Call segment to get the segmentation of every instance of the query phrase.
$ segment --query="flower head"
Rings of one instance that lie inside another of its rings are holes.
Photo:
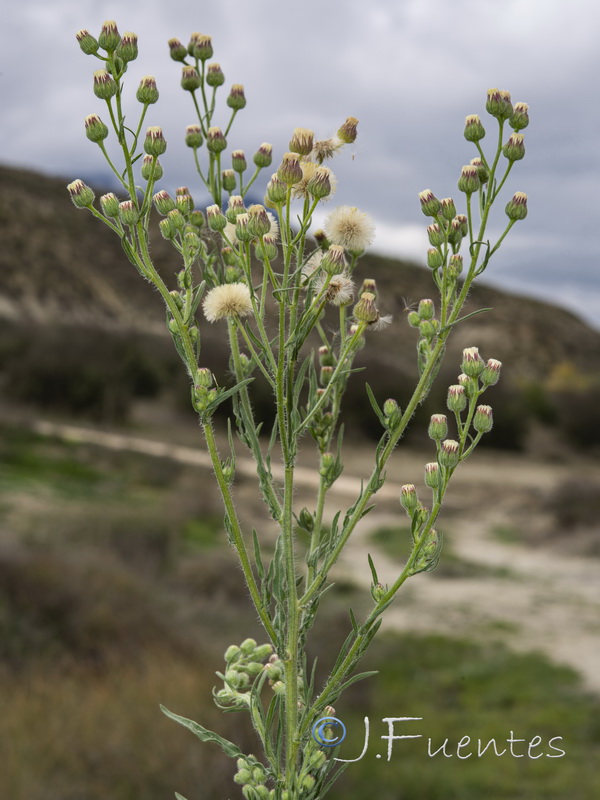
[[[218,286],[209,291],[203,303],[203,309],[206,319],[212,323],[227,317],[240,317],[249,315],[252,311],[252,306],[249,288],[245,283],[232,283]]]
[[[352,253],[363,251],[374,241],[375,227],[372,219],[369,215],[355,207],[345,206],[340,206],[330,213],[325,222],[325,230],[331,243],[341,245]]]
[[[324,273],[319,276],[315,282],[315,290],[318,295],[323,288],[327,284],[325,295],[327,302],[336,306],[343,306],[348,304],[352,301],[354,293],[354,283],[350,277],[345,273],[336,274],[330,277]]]

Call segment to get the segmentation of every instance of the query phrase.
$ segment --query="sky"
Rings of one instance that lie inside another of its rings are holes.
[[[174,36],[186,43],[194,30],[213,36],[214,54],[229,84],[243,83],[248,101],[229,137],[230,148],[243,148],[249,157],[264,140],[273,144],[275,169],[295,126],[313,129],[319,139],[332,135],[347,116],[360,119],[358,141],[332,163],[339,184],[330,208],[347,203],[371,214],[378,229],[373,251],[423,262],[428,244],[417,194],[428,187],[439,197],[453,196],[461,212],[464,198],[455,187],[461,169],[477,152],[463,137],[464,116],[479,113],[490,135],[482,142],[487,153],[495,142],[495,121],[485,113],[486,92],[491,86],[510,91],[514,101],[528,102],[531,123],[525,132],[526,157],[513,168],[490,228],[491,241],[505,228],[504,205],[516,190],[528,193],[528,218],[516,224],[484,275],[486,283],[565,306],[600,329],[600,268],[596,245],[600,180],[600,109],[598,82],[600,71],[600,7],[595,0],[350,0],[303,0],[302,4],[271,0],[248,0],[155,2],[151,0],[23,0],[12,5],[0,31],[0,85],[3,162],[71,179],[108,177],[101,154],[82,132],[85,115],[106,110],[92,92],[92,72],[101,65],[81,52],[73,35],[83,27],[97,36],[104,19],[116,19],[120,32],[133,31],[139,35],[140,57],[130,65],[126,78],[133,98],[141,75],[154,74],[162,96],[150,110],[146,122],[162,126],[169,146],[164,158],[165,188],[197,184],[189,150],[182,143],[185,126],[195,121],[189,95],[179,88],[180,66],[169,58],[166,41]]]

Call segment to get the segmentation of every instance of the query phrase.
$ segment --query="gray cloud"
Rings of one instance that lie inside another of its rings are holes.
[[[162,101],[153,109],[147,124],[162,124],[170,145],[164,161],[173,186],[192,182],[189,153],[176,145],[185,125],[194,120],[188,97],[178,89],[179,67],[168,58],[166,40],[174,35],[186,41],[194,29],[211,34],[228,83],[244,82],[249,102],[231,142],[251,152],[263,141],[271,141],[279,154],[286,149],[291,129],[301,124],[327,136],[350,114],[360,117],[360,135],[351,157],[345,157],[335,166],[340,183],[337,201],[355,204],[372,214],[380,225],[377,246],[384,252],[421,258],[426,247],[425,220],[418,209],[417,192],[429,186],[440,196],[455,195],[459,168],[475,154],[461,136],[465,114],[483,112],[486,91],[491,85],[510,90],[514,99],[529,102],[532,124],[526,132],[527,154],[507,183],[507,199],[515,189],[529,193],[530,215],[501,249],[489,278],[500,285],[564,303],[593,321],[600,319],[600,282],[594,254],[600,160],[597,146],[600,122],[595,85],[599,71],[600,10],[593,0],[573,0],[568,5],[550,0],[406,0],[391,5],[387,0],[304,1],[301,5],[260,0],[205,4],[184,0],[174,3],[76,0],[32,1],[14,5],[5,19],[2,48],[3,161],[67,176],[101,174],[105,163],[83,135],[82,117],[103,107],[91,93],[91,75],[97,61],[80,53],[73,35],[81,26],[97,32],[104,18],[117,18],[121,32],[130,29],[139,33],[141,53],[127,75],[133,92],[142,74],[156,74]],[[502,209],[495,227],[502,229]]]

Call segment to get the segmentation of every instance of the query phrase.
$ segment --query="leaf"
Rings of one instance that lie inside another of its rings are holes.
[[[377,586],[379,583],[377,572],[372,558],[370,554],[368,554],[368,561],[371,571],[374,585]]]
[[[175,796],[177,800],[187,800],[182,795],[177,792],[175,792]]]
[[[219,745],[225,754],[232,758],[236,758],[243,755],[242,751],[234,744],[215,733],[205,728],[200,724],[188,719],[175,714],[160,704],[161,711],[168,717],[188,729],[204,742],[213,742]]]
[[[388,427],[387,422],[383,413],[379,407],[373,392],[369,384],[365,382],[365,388],[367,392],[370,403],[380,422],[382,426],[386,428]]]

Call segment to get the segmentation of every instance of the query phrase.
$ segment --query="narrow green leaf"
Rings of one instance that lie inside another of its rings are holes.
[[[377,572],[372,558],[370,554],[368,554],[368,561],[371,571],[374,585],[378,586],[379,582]]]
[[[217,734],[205,728],[198,723],[173,713],[161,705],[160,709],[166,716],[188,729],[204,742],[213,742],[221,747],[221,748],[229,757],[236,758],[244,755],[236,745]]]

